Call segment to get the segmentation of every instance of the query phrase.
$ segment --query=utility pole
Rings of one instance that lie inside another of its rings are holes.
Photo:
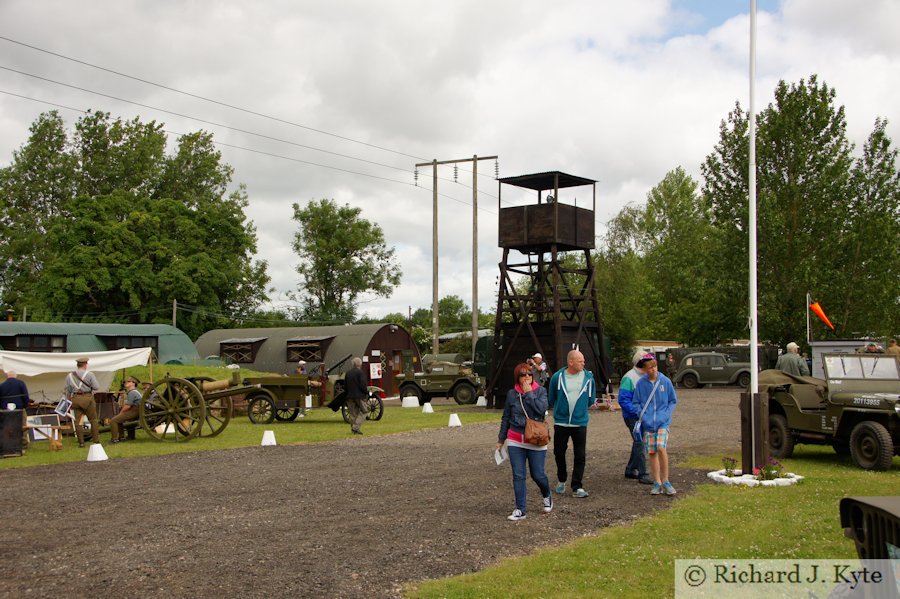
[[[172,324],[173,328],[178,328],[176,327],[177,305],[177,300],[173,298],[172,307]]]
[[[438,186],[437,165],[454,164],[472,162],[473,167],[473,259],[472,274],[473,280],[472,303],[472,357],[474,361],[478,324],[477,285],[477,164],[479,160],[496,160],[498,156],[479,157],[475,155],[471,158],[441,161],[435,159],[430,162],[416,164],[416,168],[431,165],[433,169],[433,274],[432,281],[433,285],[432,320],[432,353],[437,354],[439,350],[438,338],[439,334],[438,307]]]

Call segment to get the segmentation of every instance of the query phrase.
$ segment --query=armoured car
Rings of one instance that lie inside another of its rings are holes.
[[[424,362],[424,372],[414,372],[410,369],[396,377],[399,385],[399,391],[400,397],[416,397],[421,405],[436,397],[451,397],[460,405],[476,403],[478,396],[484,393],[482,378],[466,365],[453,362],[439,361]]]
[[[881,354],[824,354],[822,358],[826,379],[792,376],[777,370],[766,370],[760,373],[760,391],[769,395],[769,448],[773,457],[791,457],[796,443],[830,444],[839,455],[849,455],[856,465],[866,470],[886,470],[891,467],[893,456],[900,455],[900,359],[893,355]]]

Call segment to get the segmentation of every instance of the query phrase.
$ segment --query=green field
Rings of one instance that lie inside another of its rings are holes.
[[[839,522],[838,502],[845,496],[896,495],[900,489],[900,457],[895,457],[892,469],[886,472],[868,472],[836,459],[830,447],[798,446],[793,459],[781,460],[787,470],[807,477],[791,487],[751,488],[708,483],[699,486],[693,494],[673,503],[673,508],[622,526],[601,530],[596,535],[556,548],[541,550],[525,558],[510,559],[477,573],[408,586],[404,596],[420,598],[523,597],[669,597],[674,595],[674,560],[697,558],[720,559],[841,559],[857,557],[853,541],[844,537]],[[709,471],[722,469],[718,457],[693,457],[680,465]]]

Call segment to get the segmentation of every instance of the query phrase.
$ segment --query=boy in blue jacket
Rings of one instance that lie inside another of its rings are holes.
[[[654,482],[650,492],[654,496],[663,492],[667,495],[675,495],[676,491],[669,481],[669,469],[667,449],[668,435],[672,417],[677,400],[674,387],[668,377],[658,372],[658,365],[656,359],[649,359],[644,362],[645,375],[639,379],[635,387],[633,403],[643,411],[641,422],[644,448],[647,454],[650,470],[650,475]]]
[[[594,379],[592,373],[584,369],[585,361],[583,354],[577,350],[571,350],[567,357],[567,367],[559,370],[550,379],[548,399],[554,420],[554,456],[557,468],[558,482],[555,491],[559,494],[564,494],[567,480],[566,455],[569,439],[572,439],[574,458],[572,478],[573,497],[584,498],[588,496],[582,484],[586,458],[586,443],[587,427],[589,420],[588,409],[596,400]]]

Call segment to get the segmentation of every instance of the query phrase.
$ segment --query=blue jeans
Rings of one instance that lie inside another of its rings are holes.
[[[508,446],[508,453],[513,475],[513,482],[516,506],[522,513],[526,513],[526,499],[527,495],[526,482],[526,460],[528,463],[531,477],[538,486],[543,497],[550,497],[550,489],[544,466],[547,452],[546,450],[534,450],[513,446]]]
[[[641,477],[648,476],[644,454],[643,443],[634,440],[632,434],[633,428],[638,419],[636,418],[626,418],[625,423],[628,430],[629,437],[632,441],[631,453],[625,469],[625,476],[634,475]]]

